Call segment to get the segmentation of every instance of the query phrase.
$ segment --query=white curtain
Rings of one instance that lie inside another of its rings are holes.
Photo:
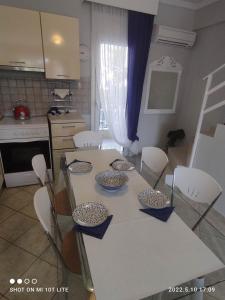
[[[92,4],[92,51],[93,55],[92,60],[92,74],[95,78],[94,82],[95,90],[94,94],[95,100],[103,109],[111,134],[118,144],[124,147],[129,147],[130,143],[127,137],[127,128],[125,112],[126,112],[127,88],[127,82],[128,44],[127,40],[128,20],[127,11],[125,10],[113,7],[95,4]]]

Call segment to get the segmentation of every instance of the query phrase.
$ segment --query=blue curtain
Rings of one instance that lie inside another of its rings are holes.
[[[148,14],[132,11],[128,11],[128,81],[127,104],[127,124],[128,138],[133,142],[138,139],[137,132],[138,122],[141,103],[143,87],[148,56],[150,45],[154,20],[154,16]]]

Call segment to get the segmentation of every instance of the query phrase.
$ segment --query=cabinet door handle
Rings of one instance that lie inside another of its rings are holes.
[[[75,128],[77,126],[73,125],[66,125],[62,126],[62,128]]]
[[[71,76],[68,75],[58,74],[55,76],[60,77],[64,77],[69,78]]]
[[[26,62],[24,61],[9,61],[10,64],[26,64]]]

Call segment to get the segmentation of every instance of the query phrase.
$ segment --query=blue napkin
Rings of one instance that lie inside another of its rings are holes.
[[[152,208],[141,209],[139,210],[150,215],[164,222],[166,222],[169,218],[173,211],[175,207],[171,206],[172,207],[167,207],[158,209]]]
[[[101,239],[102,239],[113,217],[113,215],[110,215],[103,223],[94,227],[90,227],[82,226],[78,224],[75,225],[74,228],[77,231],[96,238]]]

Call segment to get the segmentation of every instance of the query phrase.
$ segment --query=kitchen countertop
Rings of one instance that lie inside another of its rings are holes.
[[[64,113],[60,115],[53,115],[49,114],[48,117],[51,123],[53,124],[57,124],[74,123],[72,122],[80,123],[84,123],[85,121],[84,119],[79,112],[70,112],[66,114]]]
[[[1,120],[0,121],[0,129],[7,129],[20,126],[21,125],[24,127],[30,128],[35,127],[39,126],[37,127],[47,127],[48,125],[47,118],[46,116],[36,117],[34,116],[27,120],[16,120],[12,117],[5,117]]]

